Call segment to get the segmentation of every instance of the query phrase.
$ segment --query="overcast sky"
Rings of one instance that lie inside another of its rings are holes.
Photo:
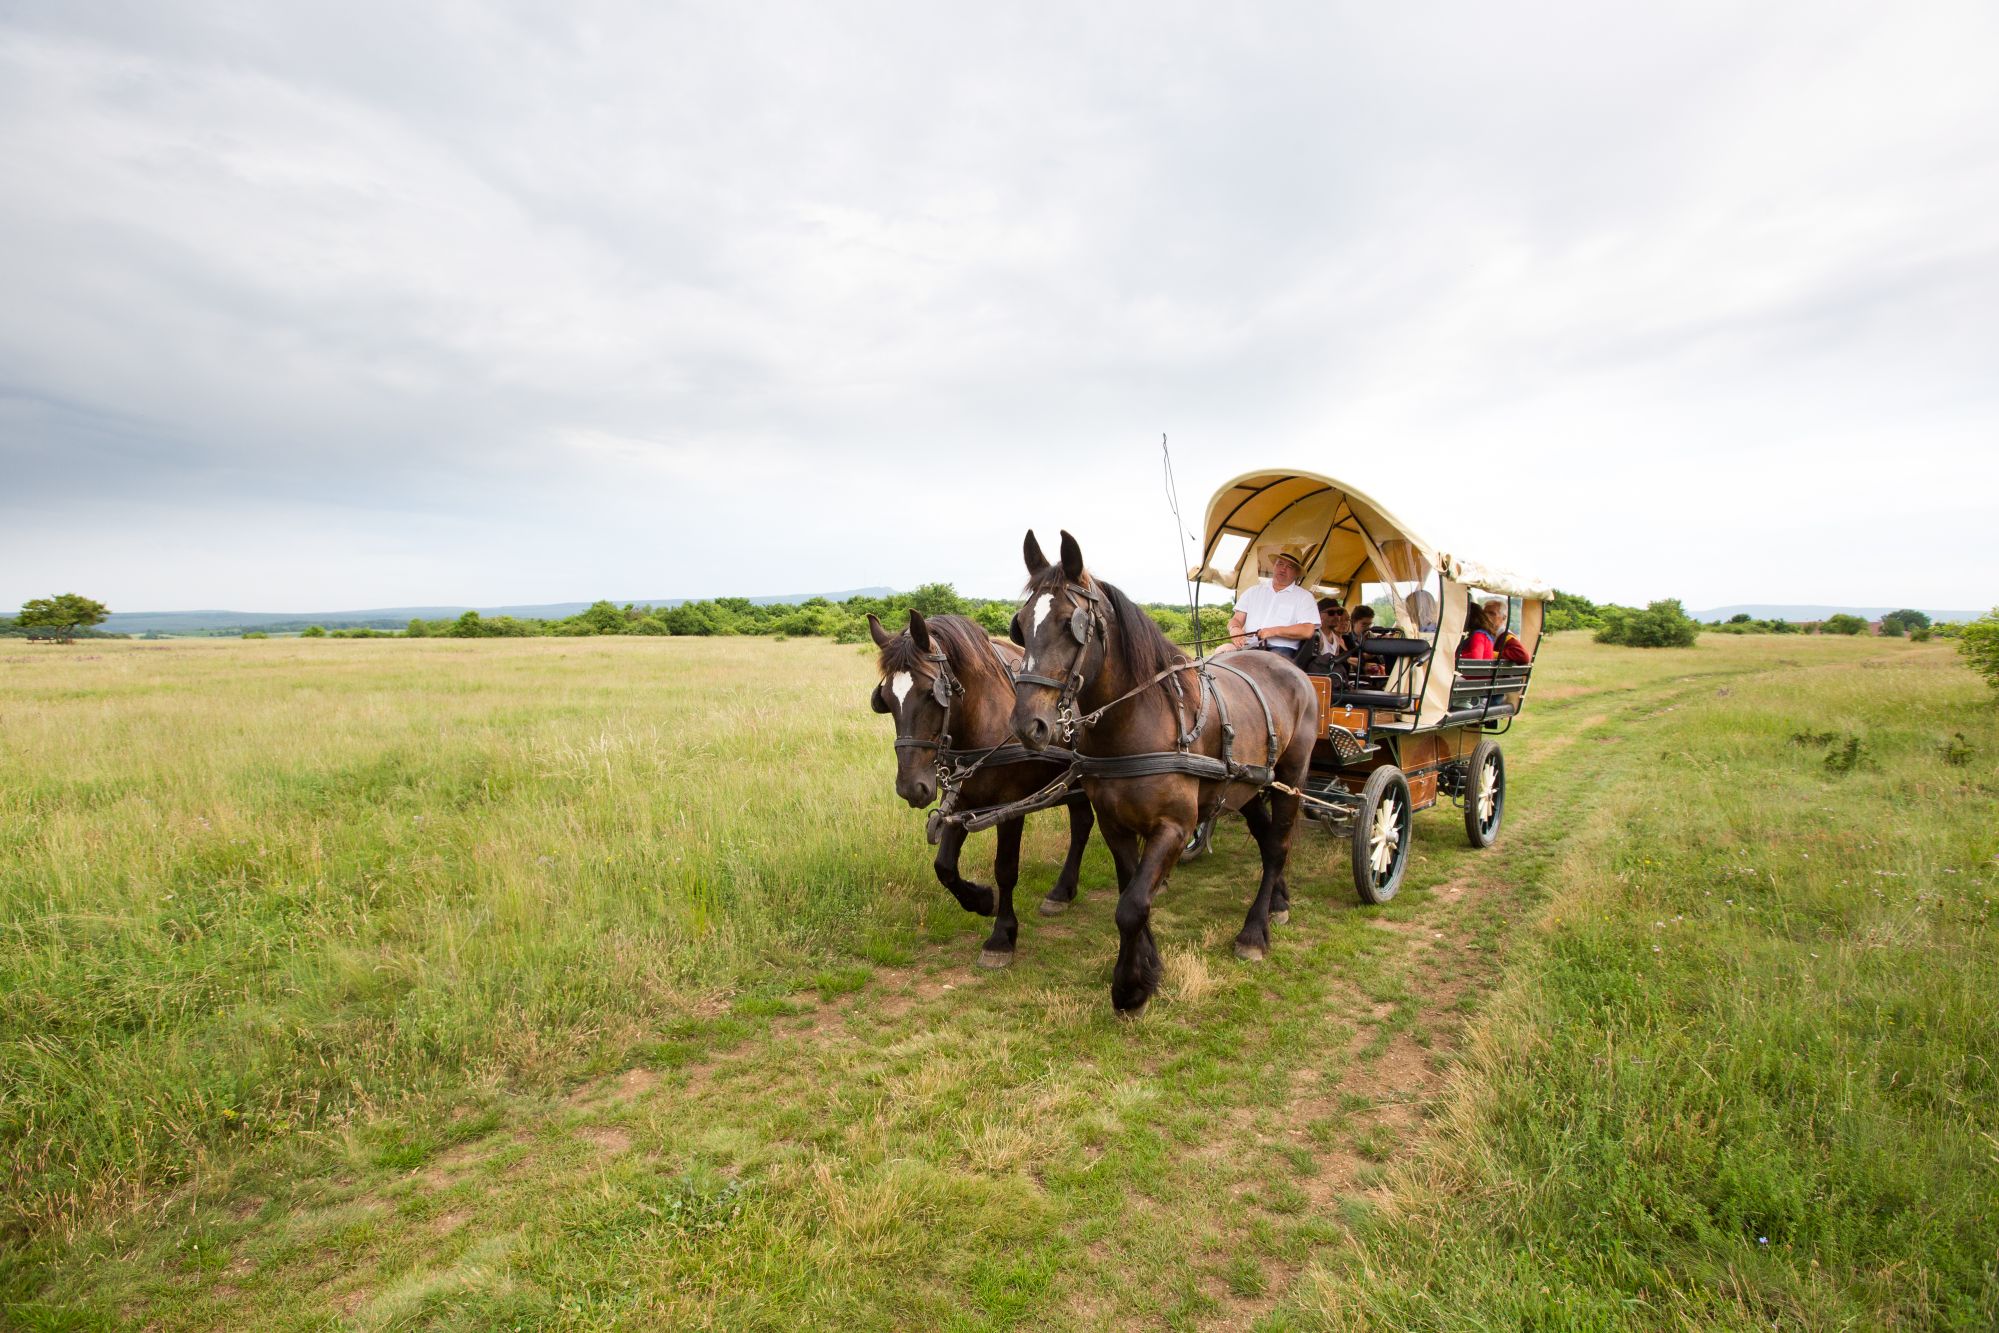
[[[75,589],[127,610],[211,607],[269,610],[798,591],[944,580],[989,596],[1017,588],[1021,530],[1075,531],[1097,571],[1146,596],[1177,596],[1179,555],[1160,480],[1159,433],[1170,433],[1188,523],[1222,479],[1286,462],[1354,480],[1454,552],[1524,569],[1601,599],[1989,606],[1999,592],[1999,7],[1981,3],[1739,5],[999,5],[30,3],[0,0],[0,604]]]

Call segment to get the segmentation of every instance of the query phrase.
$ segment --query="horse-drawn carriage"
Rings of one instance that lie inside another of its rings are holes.
[[[1386,632],[1361,643],[1356,676],[1308,675],[1278,654],[1248,651],[1188,657],[1133,600],[1086,568],[1080,546],[1067,532],[1053,561],[1030,532],[1023,549],[1029,584],[1006,645],[961,617],[912,617],[899,634],[872,621],[882,675],[872,706],[896,718],[899,794],[914,807],[929,806],[938,877],[967,909],[996,919],[980,962],[997,967],[1011,962],[1017,930],[1012,901],[1023,817],[1062,804],[1072,815],[1071,854],[1041,911],[1063,911],[1072,899],[1092,817],[1118,868],[1120,949],[1111,989],[1114,1007],[1135,1013],[1157,989],[1161,966],[1149,925],[1151,903],[1177,862],[1225,810],[1241,813],[1258,845],[1263,873],[1234,950],[1241,959],[1262,959],[1291,909],[1285,869],[1299,814],[1351,839],[1354,879],[1363,901],[1387,902],[1403,880],[1414,812],[1448,797],[1462,801],[1471,842],[1487,847],[1500,830],[1507,781],[1496,739],[1521,709],[1532,670],[1526,663],[1459,661],[1467,608],[1486,596],[1504,599],[1509,627],[1530,651],[1539,641],[1544,586],[1475,565],[1426,542],[1360,491],[1315,473],[1257,472],[1226,484],[1210,503],[1198,580],[1244,590],[1282,549],[1301,565],[1305,587],[1350,606],[1374,605]],[[989,826],[1001,830],[995,892],[958,875],[964,835]]]
[[[1376,608],[1379,630],[1360,646],[1377,671],[1354,679],[1322,674],[1310,677],[1319,702],[1318,735],[1305,782],[1304,816],[1351,840],[1354,883],[1363,901],[1382,904],[1395,895],[1406,867],[1413,814],[1448,797],[1462,802],[1466,834],[1475,847],[1490,846],[1500,830],[1506,794],[1505,761],[1497,740],[1523,707],[1533,667],[1523,662],[1461,660],[1458,651],[1470,610],[1488,600],[1505,599],[1508,627],[1531,652],[1539,644],[1544,600],[1552,593],[1543,583],[1472,563],[1424,540],[1377,502],[1347,484],[1314,473],[1265,471],[1240,476],[1217,490],[1208,507],[1201,561],[1190,576],[1236,592],[1266,574],[1275,551],[1303,551],[1302,583],[1317,597]]]

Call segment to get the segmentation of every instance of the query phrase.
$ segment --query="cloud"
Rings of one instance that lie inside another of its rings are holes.
[[[1999,583],[1999,556],[1962,540],[1998,479],[1999,111],[1987,60],[1999,22],[1985,7],[1694,6],[1644,14],[1569,3],[1454,14],[1290,5],[1250,9],[762,6],[704,13],[588,2],[577,6],[25,6],[0,19],[0,601],[76,584],[125,607],[331,605],[771,591],[947,579],[988,594],[1014,587],[1020,529],[1069,526],[1113,576],[1152,596],[1177,590],[1156,438],[1171,431],[1188,513],[1226,476],[1274,460],[1346,475],[1446,540],[1602,596],[1978,603]]]

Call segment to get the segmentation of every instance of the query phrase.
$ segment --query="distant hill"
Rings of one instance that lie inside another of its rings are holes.
[[[246,612],[223,609],[150,612],[113,612],[100,628],[108,632],[140,634],[154,632],[169,634],[219,630],[246,631],[256,629],[279,631],[317,625],[327,628],[402,628],[412,619],[436,620],[456,617],[471,609],[485,616],[511,616],[523,619],[562,619],[587,609],[588,601],[549,604],[482,606],[417,606],[317,612]],[[895,592],[886,586],[841,591],[754,596],[746,599],[755,604],[798,604],[819,596],[836,603],[855,596],[884,597]],[[672,607],[696,599],[683,597],[610,599],[618,605]]]
[[[1780,619],[1792,621],[1822,621],[1836,614],[1853,614],[1871,622],[1901,607],[1893,606],[1857,606],[1751,604],[1741,604],[1688,612],[1692,617],[1701,621],[1727,620],[1737,614],[1746,614],[1757,620]],[[1926,607],[1910,608],[1921,610],[1937,621],[1963,621],[1976,619],[1985,613],[1981,610],[1942,610]]]

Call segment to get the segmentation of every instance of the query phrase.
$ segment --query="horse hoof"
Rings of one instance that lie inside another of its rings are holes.
[[[1042,899],[1038,908],[1039,915],[1046,917],[1052,917],[1064,913],[1072,904],[1072,900],[1058,900],[1051,897]]]
[[[1291,916],[1289,909],[1272,912],[1269,918],[1270,924],[1277,926],[1287,925]]]
[[[1265,960],[1266,949],[1238,941],[1234,944],[1234,954],[1237,959],[1247,962],[1261,962]]]
[[[978,965],[982,968],[990,970],[1004,969],[1010,966],[1014,960],[1014,952],[989,949],[982,949],[978,959]]]

